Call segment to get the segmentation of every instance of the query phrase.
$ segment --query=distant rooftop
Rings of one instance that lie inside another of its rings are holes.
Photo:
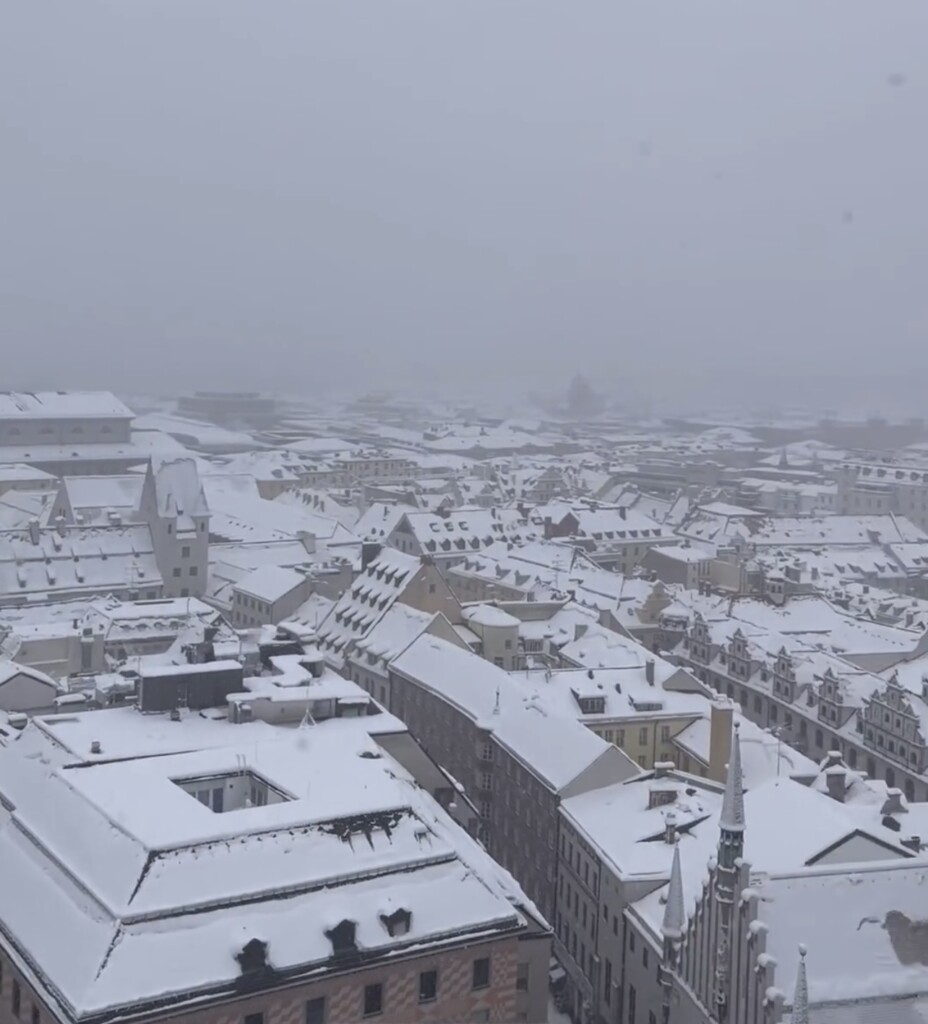
[[[106,391],[60,391],[56,392],[0,392],[0,419],[87,418],[111,418],[130,419],[134,416],[133,412],[111,393]]]

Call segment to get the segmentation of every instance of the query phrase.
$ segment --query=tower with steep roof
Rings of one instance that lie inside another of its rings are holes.
[[[720,821],[720,832],[716,873],[715,898],[718,910],[718,930],[716,954],[714,1003],[716,1020],[721,1024],[729,1020],[731,981],[731,923],[737,878],[742,856],[745,821],[739,727],[736,723],[726,778]]]

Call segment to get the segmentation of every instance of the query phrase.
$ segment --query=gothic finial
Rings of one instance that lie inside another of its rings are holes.
[[[745,824],[743,790],[743,778],[740,749],[739,723],[734,724],[735,733],[733,739],[725,786],[720,821],[720,825],[723,830],[730,832],[743,832]]]
[[[672,867],[662,925],[662,935],[666,938],[679,941],[682,937],[685,926],[685,915],[679,842],[674,848]]]
[[[809,1024],[809,1007],[806,962],[807,947],[800,943],[799,948],[799,958],[791,1019],[791,1024]]]

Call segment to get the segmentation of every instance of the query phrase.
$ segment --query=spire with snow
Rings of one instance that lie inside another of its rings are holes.
[[[809,1024],[809,1008],[806,960],[807,949],[804,944],[799,944],[799,960],[791,1018],[791,1024]]]
[[[743,780],[740,746],[739,724],[735,723],[735,734],[733,739],[724,792],[720,821],[721,830],[733,833],[740,833],[744,831],[745,821],[744,813]]]
[[[682,940],[685,923],[685,916],[679,842],[674,847],[671,873],[662,925],[662,934],[664,938],[676,941]]]

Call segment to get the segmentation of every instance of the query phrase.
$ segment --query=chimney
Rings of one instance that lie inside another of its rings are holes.
[[[118,511],[110,510],[107,513],[108,522],[110,526],[122,526],[122,516]]]
[[[100,740],[95,740],[91,742],[90,751],[92,755],[98,755],[102,753],[102,746]]]
[[[826,769],[825,773],[827,790],[828,796],[839,803],[845,803],[846,777],[846,772],[845,768],[839,765],[835,765]]]
[[[666,843],[672,846],[677,842],[677,827],[676,814],[673,810],[669,810],[665,818],[665,839]]]
[[[709,778],[717,782],[723,782],[726,777],[726,767],[730,759],[733,723],[733,705],[729,702],[724,700],[713,702],[710,713]]]
[[[375,542],[362,542],[361,551],[361,563],[362,571],[373,561],[378,557],[382,549],[382,545]]]
[[[921,683],[922,698],[928,702],[928,672],[922,676]]]
[[[902,793],[900,789],[896,788],[889,788],[887,791],[887,798],[881,810],[882,816],[889,816],[896,814],[903,813],[905,810],[902,803]]]
[[[901,845],[915,853],[920,852],[921,848],[920,836],[914,835],[900,840]]]
[[[34,545],[38,545],[40,541],[40,525],[38,519],[33,518],[28,521],[28,527],[30,542]]]
[[[837,750],[829,750],[826,757],[826,761],[824,767],[826,770],[837,766],[843,766],[843,760],[841,752]]]
[[[64,537],[66,532],[65,525],[65,519],[63,515],[58,515],[55,519],[55,524],[57,532],[59,536]]]
[[[654,659],[650,658],[645,661],[645,673],[646,679],[649,685],[654,686],[655,680],[655,663]]]

